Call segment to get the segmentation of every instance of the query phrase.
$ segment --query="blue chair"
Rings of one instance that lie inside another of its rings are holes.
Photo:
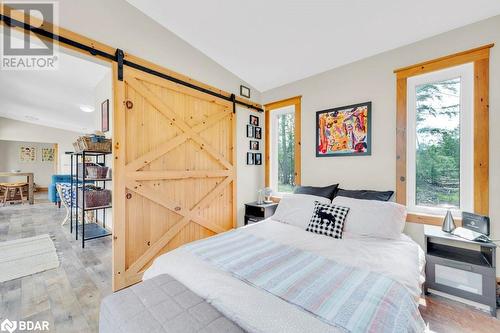
[[[48,190],[48,197],[49,201],[54,203],[60,207],[61,203],[61,201],[59,195],[57,191],[56,186],[58,183],[70,183],[71,181],[71,176],[69,175],[52,175],[51,182],[49,185]]]

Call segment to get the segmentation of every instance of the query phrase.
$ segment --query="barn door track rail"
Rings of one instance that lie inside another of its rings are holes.
[[[123,82],[123,66],[127,66],[141,71],[167,80],[187,87],[215,97],[228,101],[233,103],[233,112],[236,112],[236,103],[259,112],[263,112],[263,109],[254,105],[236,99],[234,94],[227,96],[208,89],[180,79],[160,72],[125,59],[125,55],[122,49],[117,49],[114,55],[94,48],[65,37],[53,33],[12,18],[6,15],[0,14],[0,21],[3,21],[8,27],[18,27],[41,36],[84,51],[94,56],[98,56],[118,63],[118,79]]]

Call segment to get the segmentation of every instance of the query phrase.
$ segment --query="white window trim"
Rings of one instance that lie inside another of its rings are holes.
[[[458,217],[462,211],[473,211],[474,174],[473,176],[474,165],[474,137],[473,133],[474,125],[474,67],[473,63],[468,63],[463,65],[429,73],[411,77],[407,81],[407,114],[407,208],[409,213],[420,213],[432,215],[444,215],[448,209],[444,208],[417,206],[416,201],[416,98],[416,87],[422,84],[433,82],[437,82],[460,77],[461,81],[460,110],[460,209],[452,209],[452,214]]]
[[[278,129],[278,123],[277,118],[282,115],[287,114],[295,114],[295,106],[291,105],[281,109],[277,109],[273,110],[270,116],[270,148],[269,146],[270,152],[270,186],[273,191],[272,194],[274,196],[281,197],[285,195],[290,194],[289,192],[278,192],[278,156],[277,152],[278,142],[278,137],[277,133]]]

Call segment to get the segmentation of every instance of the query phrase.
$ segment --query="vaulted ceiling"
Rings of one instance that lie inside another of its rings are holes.
[[[140,10],[229,70],[261,91],[265,91],[303,78],[438,34],[493,16],[500,14],[500,1],[495,0],[313,0],[132,0],[126,0]]]
[[[82,112],[79,106],[83,105],[95,107],[95,89],[98,84],[112,68],[96,62],[87,57],[83,58],[78,53],[70,51],[64,48],[60,48],[58,54],[58,70],[28,70],[24,71],[14,70],[0,70],[0,116],[26,122],[84,133],[95,131],[99,109],[91,113]],[[34,37],[30,42],[35,45],[40,44]],[[22,35],[17,34],[13,37],[22,41]]]

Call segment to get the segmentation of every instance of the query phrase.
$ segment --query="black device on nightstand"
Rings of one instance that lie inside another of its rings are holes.
[[[426,280],[424,289],[426,293],[443,293],[488,306],[491,314],[496,317],[497,310],[496,293],[496,244],[468,240],[442,231],[440,227],[424,225],[426,260]]]
[[[253,202],[245,204],[245,215],[244,224],[246,225],[258,222],[262,220],[266,219],[274,214],[277,207],[279,203],[269,203],[257,204],[257,202]]]

